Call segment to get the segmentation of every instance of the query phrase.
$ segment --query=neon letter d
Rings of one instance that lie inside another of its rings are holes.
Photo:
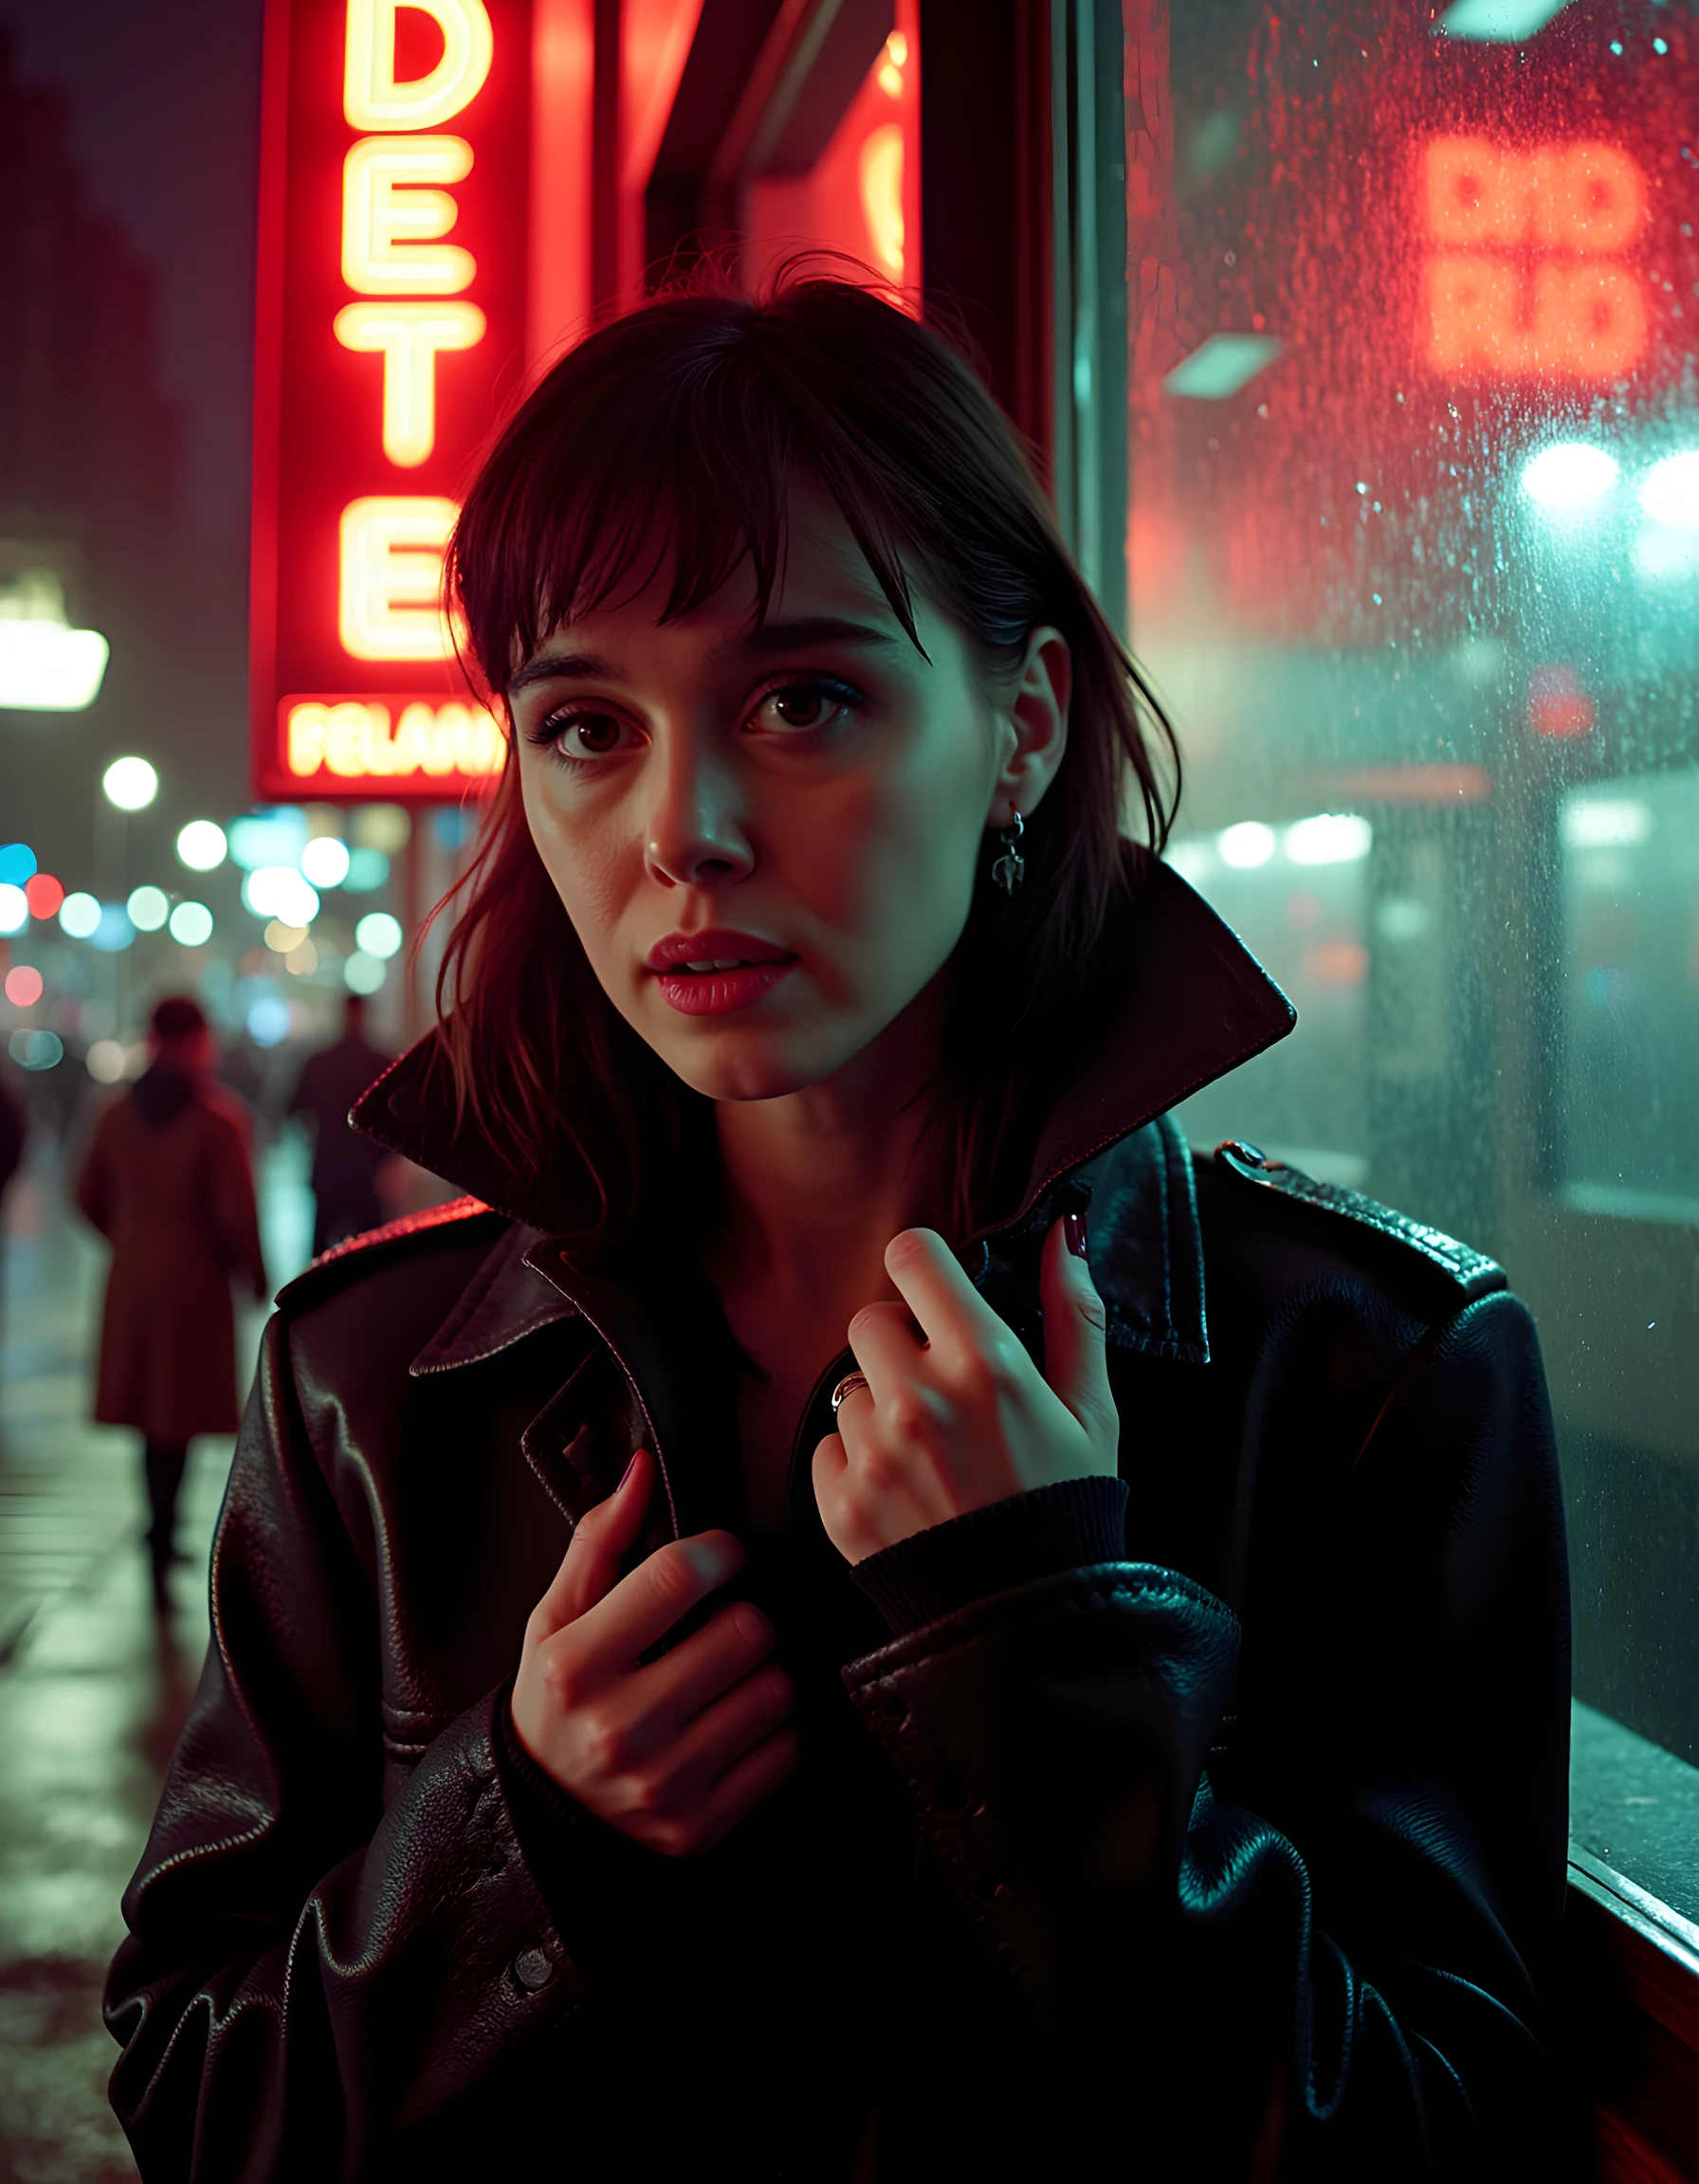
[[[345,113],[348,122],[359,131],[413,131],[435,128],[465,108],[483,86],[492,63],[493,33],[484,0],[347,0],[345,56]],[[416,7],[433,18],[445,40],[444,57],[424,77],[398,83],[395,77],[396,12],[400,5]]]

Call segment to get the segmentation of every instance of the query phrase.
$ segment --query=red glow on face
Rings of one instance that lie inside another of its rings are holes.
[[[61,883],[51,874],[38,870],[25,884],[24,890],[30,914],[35,919],[46,919],[55,917],[64,901],[65,890]]]
[[[1535,668],[1530,675],[1527,707],[1529,728],[1536,734],[1552,738],[1573,738],[1590,732],[1598,714],[1594,699],[1583,689],[1573,667],[1563,664]]]
[[[1425,277],[1426,360],[1448,373],[1525,374],[1589,379],[1617,379],[1641,359],[1649,340],[1649,313],[1642,276],[1619,257],[1645,225],[1646,191],[1640,169],[1627,152],[1607,143],[1546,144],[1524,151],[1473,136],[1430,138],[1421,151],[1422,203],[1427,239],[1434,246]]]

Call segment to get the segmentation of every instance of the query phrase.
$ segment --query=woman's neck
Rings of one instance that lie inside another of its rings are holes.
[[[942,1224],[949,1196],[925,1089],[938,1073],[942,1037],[942,980],[923,992],[877,1039],[832,1077],[802,1091],[761,1101],[722,1102],[715,1109],[722,1170],[719,1215],[707,1251],[708,1267],[745,1346],[763,1367],[773,1361],[759,1325],[739,1326],[750,1304],[763,1299],[785,1299],[784,1320],[843,1327],[862,1303],[896,1294],[884,1269],[883,1253],[891,1237],[907,1226]]]

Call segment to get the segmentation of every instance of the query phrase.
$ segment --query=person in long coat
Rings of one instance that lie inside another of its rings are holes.
[[[94,1416],[99,1423],[135,1427],[142,1433],[151,1520],[147,1536],[156,1599],[165,1600],[176,1506],[190,1439],[200,1433],[233,1433],[239,1423],[231,1280],[240,1274],[262,1302],[269,1295],[257,1217],[247,1110],[210,1077],[211,1044],[206,1018],[194,1000],[176,996],[159,1002],[152,1017],[150,1065],[132,1089],[101,1115],[77,1183],[76,1205],[113,1247],[102,1320]]]

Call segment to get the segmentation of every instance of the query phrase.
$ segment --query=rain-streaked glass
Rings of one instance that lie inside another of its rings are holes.
[[[1372,0],[1125,0],[1130,446],[1129,622],[1134,646],[1178,723],[1188,772],[1173,859],[1247,940],[1298,1006],[1294,1036],[1180,1111],[1196,1140],[1237,1136],[1440,1226],[1500,1257],[1538,1320],[1552,1385],[1570,1531],[1578,1697],[1690,1762],[1699,1752],[1699,27],[1690,10],[1639,0],[1432,10]]]

